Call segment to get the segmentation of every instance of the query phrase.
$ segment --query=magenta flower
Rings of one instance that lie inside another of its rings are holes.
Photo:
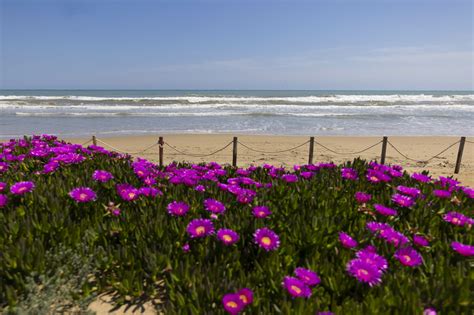
[[[95,170],[92,176],[94,180],[100,182],[104,183],[114,178],[112,174],[106,171],[102,170]]]
[[[24,181],[22,182],[18,182],[14,184],[10,187],[10,191],[12,194],[19,195],[23,195],[23,194],[31,192],[35,187],[34,183],[30,181]]]
[[[288,292],[292,297],[300,297],[309,298],[311,295],[311,290],[304,282],[299,279],[293,277],[287,276],[284,279],[282,284]]]
[[[183,245],[182,248],[183,252],[189,252],[190,250],[190,245],[187,243]]]
[[[75,188],[69,192],[69,196],[77,202],[83,203],[95,200],[97,197],[96,193],[90,188],[88,187],[77,187],[79,188]]]
[[[240,238],[238,234],[234,231],[230,229],[219,229],[217,233],[217,236],[219,240],[223,242],[223,244],[227,246],[230,245],[231,245],[239,241]]]
[[[317,273],[309,269],[301,268],[303,267],[297,267],[294,272],[297,278],[304,282],[307,286],[311,287],[317,285],[321,282],[320,278]]]
[[[391,226],[385,223],[371,221],[366,223],[366,228],[372,232],[379,232],[386,229],[391,229]]]
[[[396,247],[398,247],[405,244],[409,242],[409,239],[403,234],[391,228],[387,228],[380,231],[380,237],[381,237],[387,241],[387,243],[394,245]]]
[[[396,210],[382,205],[380,204],[374,204],[374,209],[380,214],[386,216],[395,216],[399,213]]]
[[[287,183],[293,183],[298,181],[298,177],[296,175],[292,174],[286,174],[281,177],[283,181],[284,180]]]
[[[0,192],[4,191],[7,185],[5,182],[0,182]]]
[[[433,195],[439,198],[446,199],[444,198],[449,198],[451,197],[451,193],[450,191],[442,190],[433,190]]]
[[[406,195],[410,196],[414,198],[417,198],[421,193],[422,192],[418,189],[413,187],[409,187],[400,185],[400,186],[397,187],[397,190],[402,193]]]
[[[371,195],[367,193],[361,192],[356,192],[355,195],[354,195],[358,203],[363,204],[361,203],[366,203],[371,200]]]
[[[220,202],[214,199],[209,198],[209,199],[204,200],[204,206],[206,210],[211,212],[215,214],[219,214],[224,212],[226,209],[224,205]]]
[[[457,242],[452,242],[451,245],[452,249],[464,256],[471,257],[469,256],[474,256],[474,246],[464,244]]]
[[[257,218],[265,218],[272,214],[268,207],[264,206],[255,206],[252,210],[253,215]]]
[[[362,260],[358,259],[354,259],[349,261],[346,267],[348,273],[354,277],[360,282],[367,283],[370,287],[381,283],[382,270],[378,269],[375,264],[368,263]]]
[[[187,232],[191,237],[192,238],[200,238],[205,237],[213,233],[214,231],[214,227],[212,221],[208,219],[194,219],[188,224],[187,228]]]
[[[411,176],[411,178],[419,182],[426,183],[430,182],[431,181],[431,177],[428,176],[423,174],[417,173],[413,173]]]
[[[230,314],[237,314],[243,310],[245,306],[242,302],[240,298],[239,294],[227,294],[223,296],[222,302],[225,310]]]
[[[414,235],[413,237],[413,241],[417,246],[426,247],[430,245],[428,239],[423,236],[419,235]]]
[[[435,309],[431,307],[424,309],[423,314],[424,315],[437,315],[437,313],[436,309]]]
[[[259,246],[267,251],[271,251],[274,250],[279,247],[280,243],[279,237],[275,232],[265,227],[264,228],[258,229],[254,234],[254,240]]]
[[[396,251],[394,257],[400,261],[403,265],[411,267],[415,267],[421,265],[423,261],[422,256],[414,249],[410,247],[404,247],[406,248],[401,248]]]
[[[358,178],[358,174],[356,170],[351,168],[342,168],[341,170],[341,174],[342,178],[349,180],[357,180]]]
[[[115,187],[119,195],[123,200],[128,201],[132,201],[138,199],[140,195],[139,190],[128,184],[119,184]]]
[[[392,195],[392,201],[393,201],[400,206],[409,208],[410,207],[414,204],[414,200],[411,198],[407,196],[402,195],[397,193],[397,194]]]
[[[0,194],[0,207],[4,207],[8,202],[8,197],[6,195]]]
[[[357,252],[356,255],[358,259],[369,264],[375,265],[378,269],[382,271],[386,271],[388,267],[388,263],[386,259],[382,256],[373,251],[372,248],[367,248]]]
[[[468,217],[458,212],[450,211],[452,212],[449,212],[443,216],[443,220],[457,226],[463,226],[467,223],[471,221]]]
[[[343,232],[340,232],[339,235],[339,240],[344,247],[349,249],[358,246],[358,242],[350,236],[347,234]]]
[[[238,290],[240,291],[236,294],[240,296],[239,297],[242,303],[243,303],[245,307],[253,302],[253,292],[251,289],[247,288],[242,288],[244,289]]]
[[[185,216],[188,211],[189,211],[190,207],[187,203],[183,202],[173,201],[172,203],[168,204],[167,209],[169,214],[173,216]]]
[[[0,160],[0,173],[4,173],[8,170],[9,164],[5,162],[1,162]]]

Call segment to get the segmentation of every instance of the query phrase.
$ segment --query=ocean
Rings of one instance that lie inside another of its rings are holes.
[[[46,133],[66,137],[75,137],[95,135],[106,136],[181,133],[206,133],[301,135],[441,135],[474,136],[474,91],[297,91],[209,90],[50,90],[0,90],[0,138],[9,138]]]

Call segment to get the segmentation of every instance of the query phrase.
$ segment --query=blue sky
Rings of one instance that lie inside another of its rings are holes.
[[[73,0],[0,0],[0,88],[117,89],[446,89],[473,90],[473,5],[471,0],[401,0],[263,1],[221,1]]]

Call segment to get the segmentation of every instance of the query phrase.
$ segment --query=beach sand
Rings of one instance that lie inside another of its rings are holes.
[[[409,173],[427,170],[434,176],[454,176],[464,185],[474,187],[474,142],[474,137],[468,137],[464,149],[461,168],[459,174],[454,174],[455,165],[459,144],[456,144],[438,157],[434,158],[427,163],[420,163],[406,159],[388,144],[387,149],[386,164],[401,164]],[[359,156],[364,159],[380,161],[382,143],[360,154],[348,154],[360,151],[382,140],[382,137],[333,136],[321,136],[316,138],[316,142],[321,144],[332,150],[343,154],[336,154],[315,143],[313,163],[331,161],[338,163],[350,160]],[[415,160],[426,160],[436,155],[455,142],[459,141],[460,137],[428,136],[395,136],[387,138],[401,153]],[[204,155],[215,151],[230,143],[234,135],[220,134],[215,135],[201,134],[185,134],[173,135],[162,135],[166,143],[185,153],[190,153],[196,155]],[[308,162],[309,144],[281,153],[262,153],[253,151],[238,143],[237,165],[243,167],[253,164],[258,165],[265,163],[276,165],[291,166]],[[158,145],[144,152],[137,153],[158,142],[158,135],[148,136],[122,136],[102,138],[98,138],[98,144],[109,149],[116,149],[157,162],[158,158]],[[296,136],[237,135],[240,142],[255,150],[272,152],[286,150],[304,143],[308,141],[310,137]],[[232,143],[224,150],[212,156],[202,157],[185,155],[177,152],[167,145],[164,146],[164,164],[174,161],[205,162],[214,161],[221,163],[232,163]],[[90,139],[82,138],[68,138],[67,141],[81,144]],[[106,144],[99,142],[103,140]]]

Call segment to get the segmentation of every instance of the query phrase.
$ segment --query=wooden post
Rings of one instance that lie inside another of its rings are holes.
[[[163,146],[164,144],[163,137],[159,137],[159,142],[158,140],[159,148],[159,166],[162,167],[163,167]]]
[[[237,166],[237,145],[238,139],[237,137],[233,137],[233,153],[232,166]]]
[[[386,153],[388,138],[389,137],[385,136],[384,135],[382,143],[381,160],[381,164],[385,164]]]
[[[310,137],[309,148],[309,153],[308,164],[312,164],[313,162],[314,145],[314,137]]]
[[[97,140],[95,135],[93,135],[92,138],[92,142],[94,146],[97,146]]]
[[[463,152],[464,147],[465,143],[466,137],[461,137],[460,143],[459,146],[457,158],[455,168],[454,174],[458,174],[460,169]]]

